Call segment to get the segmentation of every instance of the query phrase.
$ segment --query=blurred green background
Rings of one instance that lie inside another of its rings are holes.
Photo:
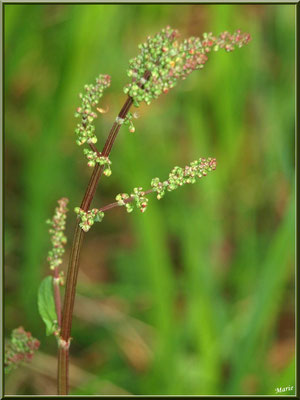
[[[179,29],[183,37],[211,32],[242,30],[251,33],[252,39],[249,45],[228,54],[223,51],[211,55],[203,71],[196,72],[149,106],[140,107],[135,135],[122,128],[112,153],[113,173],[110,179],[102,178],[92,206],[99,207],[113,201],[115,195],[139,185],[148,188],[153,177],[165,179],[173,165],[182,166],[199,157],[217,157],[217,170],[196,184],[182,188],[158,201],[152,196],[146,213],[128,215],[124,209],[114,209],[85,236],[72,331],[71,362],[71,394],[224,394],[275,394],[276,387],[295,386],[294,342],[295,258],[294,142],[295,100],[294,89],[295,5],[29,5],[5,4],[5,32],[5,333],[8,338],[12,329],[22,325],[41,341],[40,350],[28,367],[17,369],[6,378],[6,394],[56,394],[56,344],[54,338],[45,336],[45,329],[38,313],[36,297],[41,279],[49,273],[46,258],[50,243],[45,220],[53,214],[57,199],[65,196],[70,199],[67,232],[69,238],[64,265],[66,269],[75,221],[74,207],[80,204],[91,172],[74,140],[74,111],[79,104],[78,93],[101,72],[112,76],[112,87],[106,91],[100,106],[110,110],[96,121],[100,148],[125,98],[122,89],[128,81],[126,74],[129,59],[138,53],[137,45],[167,25]]]

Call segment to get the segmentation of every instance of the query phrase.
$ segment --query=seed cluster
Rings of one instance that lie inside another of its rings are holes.
[[[134,208],[134,204],[131,202],[126,202],[127,199],[133,199],[135,202],[136,207],[142,212],[145,212],[148,204],[148,198],[145,197],[145,193],[142,188],[143,187],[138,187],[133,189],[133,193],[129,195],[126,193],[119,194],[115,197],[117,201],[120,206],[125,206],[128,213],[132,212]]]
[[[161,199],[165,194],[166,191],[172,191],[185,184],[196,182],[196,178],[200,178],[207,175],[207,173],[216,169],[216,158],[201,158],[192,162],[183,168],[177,166],[173,168],[169,175],[168,180],[162,182],[157,178],[152,179],[151,184],[152,190],[144,191],[142,187],[136,187],[131,194],[125,193],[121,193],[116,196],[117,205],[121,206],[125,206],[127,212],[131,214],[135,205],[142,213],[146,211],[148,203],[148,199],[146,195],[152,192],[157,192],[157,199]],[[101,222],[104,216],[104,212],[98,209],[93,209],[86,212],[77,206],[74,211],[80,217],[81,221],[79,225],[86,233],[96,221]],[[110,206],[116,206],[116,203],[109,205]],[[107,209],[113,207],[106,207]]]
[[[50,265],[50,269],[53,270],[61,264],[62,264],[62,257],[64,253],[64,246],[68,240],[64,234],[65,227],[66,221],[67,205],[69,200],[67,198],[63,198],[58,201],[58,207],[56,207],[54,216],[53,216],[52,220],[48,219],[46,223],[52,226],[50,227],[49,232],[51,236],[52,249],[48,253],[47,261],[48,261]]]
[[[108,157],[102,156],[101,156],[96,152],[88,149],[84,149],[83,151],[86,156],[86,157],[88,160],[88,166],[90,167],[94,167],[96,164],[97,163],[100,165],[104,165],[105,167],[104,172],[103,170],[104,175],[109,176],[111,175],[111,162]]]
[[[138,187],[133,189],[133,194],[132,192],[131,197],[133,197],[136,204],[136,206],[141,212],[145,212],[147,207],[148,202],[148,198],[145,197],[145,193],[142,188],[143,187]]]
[[[125,193],[121,193],[116,196],[116,199],[120,207],[121,206],[125,206],[128,213],[132,212],[133,210],[133,205],[130,203],[126,202],[127,199],[131,199],[130,198],[129,194]]]
[[[203,46],[209,47],[211,40],[213,43],[213,50],[218,52],[219,48],[224,49],[228,52],[234,51],[235,47],[240,48],[245,45],[251,40],[251,36],[247,33],[242,33],[238,30],[232,34],[227,31],[222,32],[218,37],[214,37],[211,33],[207,34],[203,34],[204,39],[202,42]]]
[[[201,158],[192,162],[188,165],[183,168],[177,166],[173,168],[169,175],[168,181],[160,182],[159,178],[152,179],[151,184],[152,189],[157,193],[157,199],[161,199],[165,195],[166,191],[172,191],[185,184],[194,183],[196,182],[196,178],[200,178],[207,175],[207,173],[216,169],[216,158]]]
[[[94,223],[95,222],[101,222],[104,217],[104,212],[101,211],[97,209],[93,209],[88,211],[87,212],[80,208],[81,207],[76,207],[74,210],[75,212],[79,217],[81,221],[79,225],[84,232],[88,232],[91,227]]]
[[[33,338],[30,332],[26,332],[22,326],[18,328],[13,330],[11,335],[11,339],[5,347],[5,373],[8,373],[19,365],[20,365],[26,362],[30,362],[36,350],[38,350],[40,343],[37,339]]]
[[[216,52],[220,48],[225,48],[226,51],[231,51],[236,47],[240,47],[248,43],[250,36],[249,34],[242,34],[239,30],[232,34],[225,32],[221,33],[218,37],[213,36],[212,33],[203,33],[203,39],[196,37],[191,37],[181,42],[178,41],[179,33],[168,26],[153,37],[148,37],[146,42],[139,45],[140,52],[139,55],[129,61],[128,75],[131,79],[131,83],[127,84],[124,88],[124,92],[133,98],[134,104],[137,108],[143,100],[146,104],[150,104],[152,100],[157,98],[162,93],[167,93],[170,89],[174,87],[179,79],[185,79],[192,71],[202,69],[208,58],[207,55],[213,48]],[[144,78],[146,71],[150,71],[151,75],[148,81]]]
[[[131,133],[135,132],[135,128],[133,123],[133,119],[137,119],[139,114],[135,113],[128,112],[124,121],[124,125],[127,125],[129,130]]]
[[[85,143],[90,144],[94,144],[97,142],[97,138],[95,134],[95,127],[93,123],[95,118],[97,118],[97,114],[92,110],[98,103],[100,99],[103,95],[104,90],[110,86],[110,75],[100,75],[96,80],[96,85],[89,84],[84,86],[85,94],[80,93],[81,106],[76,109],[75,117],[80,118],[80,123],[78,123],[75,131],[77,138],[76,142],[79,146]]]
[[[135,132],[135,128],[132,119],[133,121],[133,118],[137,119],[139,114],[135,113],[128,112],[125,118],[120,118],[118,115],[115,121],[118,125],[124,125],[122,124],[129,126],[129,132]]]

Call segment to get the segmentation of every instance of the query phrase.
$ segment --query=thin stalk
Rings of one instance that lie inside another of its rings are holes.
[[[61,326],[61,304],[60,287],[60,279],[59,274],[58,267],[55,267],[54,269],[53,284],[54,296],[55,306],[57,317],[58,328],[62,327]]]
[[[109,204],[108,204],[100,208],[99,207],[99,211],[107,211],[113,208],[117,207],[121,207],[121,206],[118,202],[114,202]],[[130,203],[134,201],[134,196],[133,198],[132,196],[122,201],[126,204]],[[150,189],[146,191],[145,190],[144,195],[147,195],[154,192],[154,190],[152,189]]]
[[[64,395],[68,394],[69,386],[69,379],[68,375],[69,365],[69,355],[70,337],[75,296],[79,265],[79,258],[84,234],[83,230],[79,227],[79,220],[77,220],[74,235],[71,253],[69,261],[66,283],[61,329],[58,348],[58,395]],[[96,191],[97,185],[105,167],[97,164],[94,169],[92,174],[82,202],[81,207],[84,211],[88,211]],[[101,156],[108,157],[121,126],[120,124],[115,121],[110,131],[102,151]],[[133,103],[133,99],[128,97],[118,115],[119,118],[124,119],[129,111]],[[147,71],[144,76],[147,81],[150,77],[151,73]]]
[[[102,173],[104,169],[104,165],[100,166],[98,163],[94,168],[94,170],[87,188],[85,195],[81,204],[81,208],[85,211],[88,211],[89,208],[94,196],[98,182]],[[101,155],[105,157],[108,157],[111,151],[114,142],[120,129],[121,125],[116,122],[114,122],[110,132],[103,148]],[[129,111],[133,101],[129,96],[117,117],[124,119]]]

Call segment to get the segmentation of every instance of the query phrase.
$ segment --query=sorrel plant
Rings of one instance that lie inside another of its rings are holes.
[[[63,272],[59,270],[62,260],[66,238],[64,233],[68,199],[62,198],[58,203],[53,219],[47,222],[51,224],[50,233],[53,247],[48,256],[52,276],[46,277],[42,283],[39,292],[39,309],[47,329],[47,334],[53,334],[57,337],[58,347],[58,395],[69,394],[69,359],[72,319],[76,290],[80,254],[83,238],[94,223],[102,221],[106,211],[123,205],[130,214],[136,206],[142,213],[146,210],[148,203],[148,195],[155,192],[157,199],[185,184],[194,183],[197,179],[205,176],[216,168],[216,158],[200,158],[183,167],[174,167],[165,181],[155,177],[145,191],[142,187],[135,187],[130,194],[126,193],[117,194],[114,202],[102,207],[90,209],[101,175],[110,176],[112,163],[109,157],[115,140],[122,125],[127,125],[130,133],[135,131],[133,120],[138,116],[130,111],[132,107],[138,108],[143,101],[148,105],[162,94],[166,94],[180,80],[186,79],[189,74],[204,67],[210,53],[222,49],[229,52],[250,42],[250,35],[236,31],[233,35],[225,31],[216,37],[211,33],[204,33],[202,38],[193,37],[180,41],[178,31],[168,26],[153,37],[148,37],[145,43],[139,45],[140,53],[129,61],[128,75],[131,81],[123,88],[127,98],[112,126],[101,152],[96,146],[97,140],[93,123],[97,115],[106,111],[97,106],[104,92],[110,85],[110,76],[101,74],[96,80],[96,84],[84,85],[85,93],[80,95],[81,103],[74,114],[79,120],[76,130],[76,143],[80,146],[84,145],[83,153],[87,159],[87,165],[93,169],[87,188],[80,206],[75,208],[77,219],[67,273],[63,307],[61,307],[60,290],[59,286],[64,284]]]

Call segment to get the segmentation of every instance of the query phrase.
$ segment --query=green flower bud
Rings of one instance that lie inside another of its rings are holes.
[[[94,167],[96,163],[94,163],[96,162],[92,160],[90,161],[86,164],[90,167]]]
[[[105,176],[109,177],[110,176],[112,172],[111,173],[111,169],[108,168],[104,170],[103,173]]]

